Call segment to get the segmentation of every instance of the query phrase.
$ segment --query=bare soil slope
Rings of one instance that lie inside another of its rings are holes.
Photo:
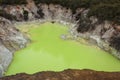
[[[30,75],[23,73],[12,76],[4,77],[0,79],[1,80],[120,80],[120,72],[98,72],[100,71],[96,72],[98,71],[86,70],[64,70],[66,71],[58,72],[51,72],[53,71],[49,72],[49,71],[37,73],[36,74]]]

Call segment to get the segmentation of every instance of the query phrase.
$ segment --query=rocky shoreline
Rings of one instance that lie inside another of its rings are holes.
[[[12,60],[13,56],[15,51],[25,47],[28,41],[26,36],[21,33],[20,32],[19,30],[15,28],[13,24],[8,20],[4,18],[0,17],[0,77],[3,76],[4,73],[7,69]]]

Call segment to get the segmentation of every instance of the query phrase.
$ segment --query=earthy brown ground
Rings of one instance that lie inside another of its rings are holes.
[[[42,72],[31,75],[25,74],[24,73],[15,75],[13,76],[4,77],[0,79],[1,80],[120,80],[120,72],[100,72],[89,70],[64,70],[66,71],[58,72]]]

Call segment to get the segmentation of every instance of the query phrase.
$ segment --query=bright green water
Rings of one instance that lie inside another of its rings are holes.
[[[91,69],[101,71],[120,71],[120,61],[115,58],[109,54],[97,48],[86,45],[81,44],[77,42],[70,40],[63,40],[59,37],[63,34],[66,34],[67,32],[67,27],[65,27],[62,25],[55,23],[56,24],[48,23],[44,23],[40,25],[31,24],[25,26],[21,25],[21,29],[23,32],[27,32],[31,38],[32,42],[32,43],[27,46],[26,48],[16,52],[14,56],[14,59],[7,72],[6,71],[6,75],[10,75],[23,72],[31,74],[36,72],[45,71],[59,71],[70,68],[71,69]]]

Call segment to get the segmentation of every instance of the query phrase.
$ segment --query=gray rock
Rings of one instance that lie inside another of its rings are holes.
[[[7,69],[12,60],[13,56],[13,53],[17,50],[21,48],[25,47],[25,46],[27,43],[27,37],[23,35],[23,34],[19,32],[20,31],[16,29],[12,23],[8,20],[4,18],[0,17],[0,77],[3,76],[4,73]]]

